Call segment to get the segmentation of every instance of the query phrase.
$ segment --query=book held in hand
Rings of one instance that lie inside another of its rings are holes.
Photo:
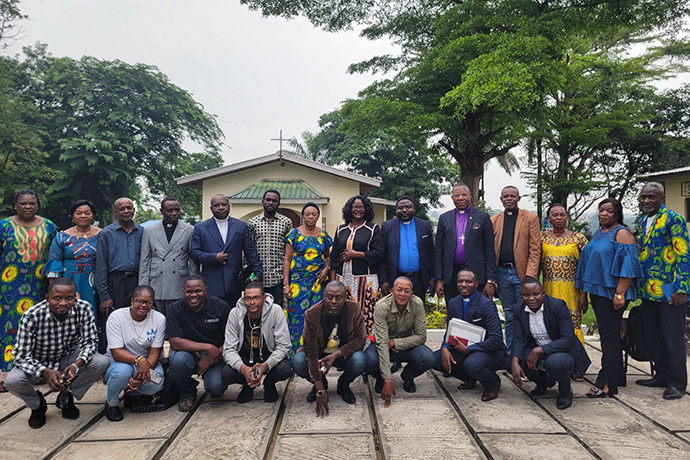
[[[478,326],[457,318],[452,318],[448,324],[446,335],[448,344],[453,346],[458,342],[462,342],[465,346],[469,346],[484,340],[487,331],[482,327]]]

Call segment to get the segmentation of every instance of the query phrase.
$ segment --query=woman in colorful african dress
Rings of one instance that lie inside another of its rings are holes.
[[[571,314],[576,335],[584,346],[584,336],[581,328],[583,312],[586,312],[587,304],[581,291],[575,288],[575,281],[579,257],[582,250],[588,242],[587,238],[580,233],[568,230],[568,215],[563,205],[556,203],[550,205],[547,211],[547,220],[553,225],[551,230],[543,230],[541,235],[542,251],[541,267],[544,292],[548,295],[565,301]]]
[[[379,287],[377,274],[379,264],[385,258],[385,252],[379,226],[371,221],[374,219],[374,210],[370,200],[366,196],[357,195],[347,201],[342,210],[344,222],[337,229],[331,254],[331,279],[336,279],[344,283],[347,288],[349,297],[360,305],[366,324],[368,334],[371,334],[374,322],[374,308],[377,300]]]
[[[23,313],[37,303],[43,300],[46,294],[47,282],[41,271],[48,258],[50,245],[57,232],[55,224],[49,220],[37,215],[40,205],[38,195],[33,190],[24,190],[15,194],[14,201],[16,215],[0,220],[0,242],[2,246],[0,257],[0,272],[2,278],[0,284],[0,345],[3,351],[3,358],[0,364],[0,389],[4,389],[4,376],[13,368],[13,358],[12,351],[20,319]]]
[[[95,319],[97,315],[97,306],[95,296],[94,271],[95,273],[97,239],[101,229],[92,226],[96,210],[93,203],[84,199],[76,201],[71,207],[69,213],[75,225],[59,233],[50,246],[49,258],[43,270],[43,274],[50,280],[62,277],[71,279],[75,282],[80,299],[89,302],[92,306]]]
[[[331,237],[317,225],[320,214],[320,210],[316,204],[310,202],[305,205],[302,210],[303,225],[292,229],[285,238],[286,244],[283,272],[283,280],[290,280],[283,286],[283,292],[287,300],[287,316],[292,346],[291,356],[295,353],[302,343],[302,336],[304,324],[304,313],[312,306],[323,299],[323,285],[328,275],[330,262],[329,257],[333,242]]]

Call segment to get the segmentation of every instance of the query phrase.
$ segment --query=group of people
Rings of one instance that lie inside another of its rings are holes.
[[[213,217],[194,226],[182,222],[179,201],[168,197],[161,202],[162,222],[144,228],[133,222],[135,203],[124,197],[114,203],[115,222],[102,230],[93,226],[96,210],[91,202],[79,199],[69,211],[75,225],[59,233],[53,223],[37,214],[40,203],[34,191],[21,191],[15,196],[16,215],[0,221],[2,244],[2,330],[4,387],[23,399],[32,412],[28,425],[38,427],[45,423],[46,401],[32,385],[44,378],[58,395],[56,403],[65,418],[79,417],[75,403],[101,375],[109,387],[105,410],[108,420],[121,420],[120,396],[160,393],[167,377],[180,394],[179,411],[190,411],[196,403],[197,374],[212,398],[222,395],[229,384],[242,384],[238,402],[250,402],[255,388],[263,383],[265,402],[278,400],[276,384],[295,373],[314,384],[306,400],[316,403],[317,416],[328,414],[327,374],[333,366],[342,370],[336,391],[347,404],[356,402],[349,383],[364,373],[375,379],[374,388],[389,406],[395,391],[391,374],[402,364],[403,391],[416,392],[415,378],[431,368],[462,380],[461,391],[483,385],[482,401],[498,398],[501,381],[496,371],[506,367],[519,387],[528,379],[537,384],[530,395],[543,395],[549,387],[559,383],[558,409],[572,405],[571,379],[581,380],[589,365],[581,328],[582,313],[591,302],[597,317],[602,345],[602,367],[588,398],[614,395],[626,382],[620,339],[622,315],[629,303],[641,297],[645,334],[656,373],[637,384],[665,388],[664,399],[680,399],[686,388],[684,319],[690,276],[687,222],[665,206],[663,185],[646,183],[639,196],[646,216],[639,221],[637,241],[624,224],[621,203],[609,198],[599,203],[599,226],[590,243],[585,236],[569,229],[566,207],[553,203],[546,212],[552,228],[541,230],[537,216],[518,207],[521,196],[516,186],[505,186],[500,195],[504,210],[493,217],[472,205],[469,186],[460,182],[451,189],[455,209],[440,215],[435,237],[429,222],[417,217],[414,198],[404,195],[396,201],[396,217],[377,225],[371,200],[361,194],[349,199],[343,207],[343,222],[332,237],[319,226],[320,207],[308,202],[302,209],[302,225],[294,229],[290,219],[278,213],[281,197],[277,189],[264,192],[261,212],[246,223],[231,217],[228,197],[216,194],[210,201]],[[447,334],[439,351],[433,352],[426,346],[425,296],[433,293],[446,299],[448,321],[456,317],[486,331],[482,341],[467,343]],[[167,370],[160,364],[166,339],[172,352]],[[499,298],[504,315],[503,331],[494,298]]]

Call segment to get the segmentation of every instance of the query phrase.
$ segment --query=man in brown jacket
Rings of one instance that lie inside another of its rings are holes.
[[[540,225],[537,215],[518,208],[520,197],[519,191],[515,186],[509,185],[502,189],[500,198],[505,210],[491,218],[494,234],[494,243],[497,260],[498,276],[497,275],[498,291],[505,317],[505,337],[508,353],[510,353],[513,334],[513,306],[517,304],[518,308],[522,303],[522,283],[527,276],[538,279],[539,273],[541,250]]]
[[[347,293],[345,285],[339,281],[332,281],[324,288],[324,299],[306,311],[303,335],[303,350],[295,354],[292,364],[296,374],[314,383],[314,386],[307,397],[308,402],[317,402],[316,411],[318,416],[328,415],[327,374],[333,365],[344,370],[338,381],[337,392],[347,404],[355,404],[355,397],[349,387],[350,383],[365,371],[365,357],[362,350],[366,340],[366,330],[363,317],[359,307],[355,302],[346,301]]]

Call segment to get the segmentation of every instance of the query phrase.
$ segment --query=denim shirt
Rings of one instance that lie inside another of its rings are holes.
[[[118,220],[102,230],[99,235],[97,247],[95,282],[100,301],[110,300],[110,295],[108,291],[108,275],[115,271],[137,271],[139,266],[141,243],[144,228],[134,222],[128,234],[123,228]]]

